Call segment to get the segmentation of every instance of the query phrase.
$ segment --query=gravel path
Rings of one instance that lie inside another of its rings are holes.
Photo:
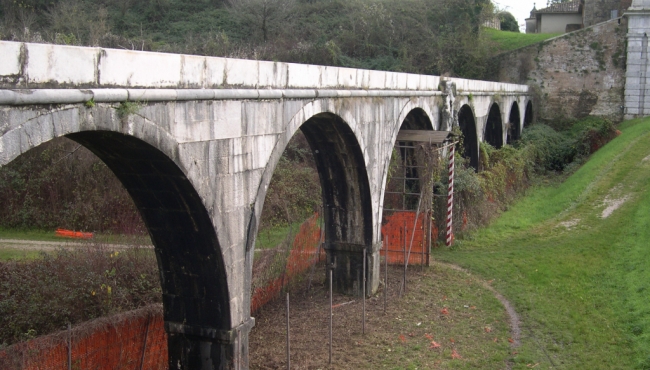
[[[8,248],[22,250],[45,251],[51,251],[63,248],[64,249],[71,249],[87,247],[88,246],[101,245],[111,250],[119,250],[133,248],[133,245],[99,243],[95,241],[76,241],[70,240],[60,241],[40,241],[30,240],[4,239],[0,238],[0,248]],[[154,248],[150,245],[138,246],[144,248]]]

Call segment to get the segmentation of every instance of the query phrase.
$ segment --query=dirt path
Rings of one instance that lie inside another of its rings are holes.
[[[511,330],[511,337],[513,340],[512,347],[516,348],[520,346],[521,330],[519,316],[510,302],[486,281],[484,281],[475,277],[468,271],[457,265],[434,261],[433,264],[447,267],[455,270],[463,272],[471,276],[474,280],[478,282],[486,289],[493,293],[495,297],[499,300],[504,307],[509,317],[509,322]]]
[[[93,241],[74,241],[70,240],[62,241],[40,241],[30,240],[8,239],[0,239],[0,248],[8,248],[29,251],[53,251],[59,249],[75,249],[97,245],[100,245],[110,250],[121,250],[135,247],[133,245],[100,243]],[[151,246],[137,246],[143,248],[154,248]]]

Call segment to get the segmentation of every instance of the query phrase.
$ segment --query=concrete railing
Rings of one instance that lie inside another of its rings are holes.
[[[0,41],[0,89],[84,88],[206,89],[267,89],[290,90],[300,89],[321,90],[383,90],[438,91],[440,83],[444,78],[436,76],[310,65],[150,52],[71,46]],[[447,80],[455,82],[459,90],[481,92],[526,93],[528,89],[527,85],[522,85],[452,78]]]

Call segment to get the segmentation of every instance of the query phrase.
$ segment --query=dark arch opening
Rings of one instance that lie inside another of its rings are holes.
[[[411,110],[404,120],[401,126],[400,125],[400,130],[433,130],[433,126],[431,120],[423,109],[419,108],[414,108],[416,109]]]
[[[425,265],[430,261],[431,229],[431,223],[427,222],[432,208],[432,195],[436,184],[430,181],[432,177],[432,172],[437,164],[436,149],[440,143],[431,141],[433,137],[422,131],[434,131],[432,121],[422,108],[415,108],[409,112],[402,122],[389,159],[389,165],[384,192],[381,234],[384,241],[383,253],[386,259],[390,259],[388,255],[403,254],[407,248],[403,242],[404,238],[418,240],[409,250],[409,259],[411,263]],[[404,223],[410,225],[405,230]],[[391,263],[397,263],[394,259]]]
[[[517,102],[513,102],[510,112],[508,123],[508,127],[507,142],[509,144],[520,139],[521,135],[520,126],[521,123],[519,107]]]
[[[188,326],[227,330],[232,329],[227,281],[221,251],[211,219],[200,197],[181,169],[168,157],[156,148],[136,138],[119,133],[103,131],[90,131],[66,135],[71,139],[86,147],[103,161],[122,183],[132,198],[142,217],[154,245],[159,268],[163,298],[165,322]],[[188,353],[173,353],[183,351],[193,339],[191,335],[169,334],[169,360],[176,358],[189,361],[189,366],[200,358],[188,358]]]
[[[529,101],[526,106],[526,108],[524,120],[524,127],[528,127],[533,121],[534,117],[533,110],[533,106],[532,101]]]
[[[488,116],[486,124],[485,133],[485,141],[494,147],[498,149],[503,146],[503,127],[501,113],[498,104],[494,103],[491,107]]]
[[[459,111],[458,118],[459,126],[463,135],[463,156],[470,160],[469,165],[478,171],[479,159],[479,149],[477,131],[474,113],[469,105],[463,105]]]
[[[361,148],[349,126],[338,116],[328,113],[323,113],[312,117],[303,124],[300,128],[306,138],[313,153],[321,184],[325,222],[325,233],[326,243],[334,243],[341,242],[368,245],[372,244],[372,214],[369,181]]]
[[[422,186],[420,179],[420,172],[418,167],[424,165],[417,162],[416,147],[418,143],[410,141],[400,141],[399,137],[395,144],[393,155],[397,154],[397,158],[391,158],[397,172],[392,177],[387,185],[386,192],[384,196],[384,207],[389,210],[414,210],[417,208],[419,196]],[[431,120],[423,109],[419,108],[415,108],[409,112],[402,123],[399,131],[410,130],[414,130],[433,131],[433,126]]]

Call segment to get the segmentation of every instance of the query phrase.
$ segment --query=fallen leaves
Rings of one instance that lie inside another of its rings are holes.
[[[449,314],[449,311],[446,307],[444,308],[440,311],[442,313],[440,314],[447,315]]]
[[[492,330],[491,328],[486,326],[484,329],[486,333],[490,333]]]
[[[399,338],[402,343],[406,343],[406,337],[404,335],[400,335]]]
[[[430,346],[429,348],[432,349],[437,349],[441,347],[442,346],[438,343],[434,341],[431,341]]]
[[[455,350],[457,349],[453,349],[451,355],[452,359],[462,359],[462,356]]]

